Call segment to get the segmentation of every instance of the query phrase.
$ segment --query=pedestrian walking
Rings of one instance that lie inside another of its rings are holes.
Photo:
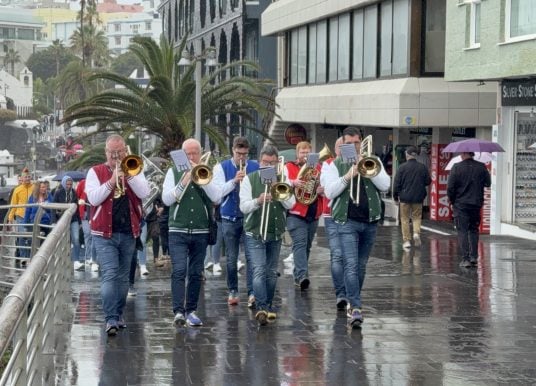
[[[469,152],[463,152],[461,155],[462,161],[454,165],[449,175],[447,183],[447,192],[448,198],[453,208],[454,222],[457,230],[458,238],[458,245],[461,258],[460,266],[467,268],[473,266],[477,266],[478,254],[479,226],[481,219],[481,210],[484,200],[484,187],[491,187],[491,179],[490,174],[484,164],[473,159],[475,153]]]
[[[400,166],[395,176],[393,190],[393,199],[399,206],[403,240],[403,248],[407,249],[411,248],[412,239],[415,247],[421,246],[420,232],[421,228],[423,202],[427,194],[426,188],[431,182],[430,174],[427,167],[423,164],[417,161],[418,154],[415,146],[409,146],[405,152],[407,161]],[[413,226],[413,237],[410,227],[410,219]]]

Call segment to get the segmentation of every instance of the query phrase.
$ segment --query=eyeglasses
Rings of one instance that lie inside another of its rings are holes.
[[[249,152],[240,152],[235,150],[235,153],[237,156],[246,157],[249,155]]]

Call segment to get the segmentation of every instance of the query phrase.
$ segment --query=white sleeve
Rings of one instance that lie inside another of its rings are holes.
[[[142,172],[134,176],[126,179],[126,182],[138,198],[142,199],[146,198],[149,194],[150,190],[148,182],[143,172]]]
[[[226,181],[225,173],[221,164],[217,164],[214,168],[214,180],[221,186],[222,186],[221,196],[222,198],[226,196],[234,190],[236,185],[233,181],[232,179],[228,181]]]
[[[247,175],[242,181],[241,187],[239,192],[240,202],[240,208],[241,212],[245,215],[250,213],[262,207],[258,204],[257,199],[252,197],[252,189],[250,181]]]
[[[207,184],[200,187],[205,191],[205,192],[210,199],[214,204],[219,204],[222,198],[222,186],[220,182],[220,181],[213,177],[210,183]]]
[[[387,174],[383,165],[382,163],[381,172],[376,176],[371,178],[371,180],[379,191],[383,192],[387,192],[389,190],[391,183],[391,177]]]
[[[345,189],[348,185],[344,178],[339,176],[338,170],[334,162],[329,163],[325,162],[322,165],[320,179],[320,183],[324,188],[324,193],[328,199],[332,200],[339,196]]]
[[[173,204],[176,200],[180,200],[184,191],[181,185],[175,182],[174,174],[172,168],[167,171],[163,185],[162,196],[162,200],[165,205],[169,206]]]
[[[86,178],[86,189],[87,198],[89,202],[92,206],[98,206],[107,199],[114,188],[108,181],[102,184],[100,182],[93,168],[88,171]]]

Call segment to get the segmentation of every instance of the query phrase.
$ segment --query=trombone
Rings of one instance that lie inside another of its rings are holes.
[[[365,137],[361,143],[359,153],[360,159],[356,164],[352,165],[352,168],[357,167],[358,174],[357,179],[357,189],[354,197],[354,178],[351,178],[350,183],[350,198],[354,203],[355,205],[359,205],[361,177],[368,178],[372,178],[376,176],[380,173],[382,166],[378,157],[372,154],[372,135]]]
[[[120,180],[118,175],[119,167],[123,172],[123,173],[131,177],[137,175],[142,172],[143,168],[143,161],[141,157],[133,154],[131,154],[130,148],[131,147],[127,146],[127,156],[120,162],[116,162],[116,186],[114,192],[114,198],[119,198],[125,194],[125,184],[124,177]]]
[[[199,163],[190,170],[190,180],[184,188],[185,192],[189,186],[191,182],[199,186],[203,186],[209,184],[213,177],[213,173],[212,169],[208,164],[211,154],[210,150],[201,156]],[[175,187],[175,192],[182,183],[185,174],[183,174],[181,178]],[[178,197],[175,198],[178,203],[180,201]]]

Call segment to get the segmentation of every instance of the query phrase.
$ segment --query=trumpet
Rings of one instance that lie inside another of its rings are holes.
[[[352,165],[352,168],[357,167],[358,175],[356,192],[354,197],[354,178],[351,179],[350,184],[350,199],[357,205],[359,205],[360,187],[361,177],[368,178],[372,178],[376,176],[380,173],[382,166],[378,157],[372,154],[372,135],[368,135],[361,143],[360,149],[359,151],[360,159],[356,164]]]
[[[143,162],[141,157],[130,153],[130,147],[127,147],[127,156],[120,162],[116,162],[116,187],[114,191],[114,198],[119,198],[125,194],[125,185],[124,176],[121,180],[118,175],[119,167],[123,173],[131,177],[137,175],[142,172],[143,168]]]

